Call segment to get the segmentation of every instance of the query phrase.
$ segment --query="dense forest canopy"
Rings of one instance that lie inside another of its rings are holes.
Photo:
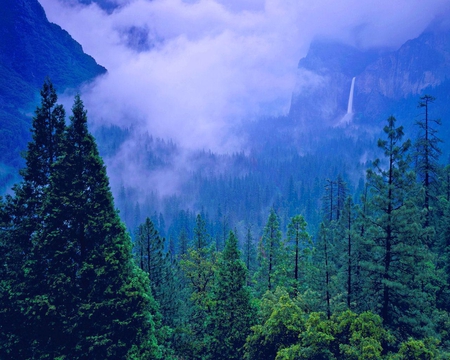
[[[243,176],[241,182],[229,179],[236,197],[249,201],[243,209],[228,203],[229,208],[218,207],[217,215],[180,209],[167,227],[163,214],[143,214],[145,221],[135,224],[132,240],[115,210],[105,166],[99,154],[95,140],[87,129],[87,113],[80,97],[76,95],[68,125],[64,107],[58,104],[53,84],[47,79],[41,91],[41,103],[35,112],[21,180],[1,202],[0,263],[0,296],[3,305],[0,312],[0,353],[2,358],[15,358],[248,359],[448,359],[450,348],[449,285],[450,168],[440,162],[439,121],[429,117],[434,98],[426,95],[417,100],[423,111],[417,139],[406,139],[403,129],[392,115],[388,118],[378,141],[379,157],[372,161],[365,178],[358,186],[352,186],[344,174],[313,181],[317,197],[306,191],[299,194],[291,176],[286,181],[287,197],[273,200],[271,208],[262,211],[259,201],[265,197],[262,179]],[[236,225],[245,228],[244,235],[238,238]],[[210,179],[200,176],[205,192]],[[314,214],[312,226],[307,224],[309,214]],[[297,165],[307,161],[297,154]],[[234,221],[239,218],[248,220],[240,225]],[[251,223],[259,217],[260,227]],[[249,194],[252,189],[262,193]]]

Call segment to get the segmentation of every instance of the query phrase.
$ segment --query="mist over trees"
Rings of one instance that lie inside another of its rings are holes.
[[[392,115],[388,118],[364,178],[357,183],[345,172],[347,157],[322,156],[318,153],[299,155],[295,148],[267,146],[260,154],[233,154],[233,165],[258,169],[239,175],[196,173],[183,192],[197,188],[202,211],[182,207],[183,194],[169,198],[160,211],[148,204],[152,198],[125,203],[139,195],[124,187],[119,194],[129,232],[122,223],[114,204],[105,167],[87,124],[87,112],[79,95],[75,97],[68,124],[52,83],[47,79],[41,91],[41,105],[36,109],[20,181],[0,203],[0,358],[249,359],[442,359],[450,357],[449,286],[450,169],[440,162],[439,121],[430,121],[431,95],[419,99],[419,106],[425,110],[417,139],[407,140],[403,128]],[[366,164],[355,164],[353,168],[362,169]],[[171,144],[161,148],[174,152]]]

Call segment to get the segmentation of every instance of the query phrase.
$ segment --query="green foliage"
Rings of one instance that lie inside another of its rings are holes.
[[[215,282],[212,292],[211,312],[208,318],[206,327],[209,331],[208,342],[208,356],[212,359],[242,359],[243,353],[243,349],[246,339],[250,332],[250,327],[254,322],[256,313],[254,308],[251,303],[250,292],[246,286],[247,274],[247,270],[244,264],[240,258],[240,253],[237,246],[237,239],[234,233],[231,232],[226,242],[224,250],[219,258],[215,278]]]
[[[369,213],[366,217],[367,225],[363,246],[370,250],[363,261],[363,276],[366,281],[365,288],[365,297],[370,308],[380,314],[386,326],[393,329],[401,326],[402,330],[398,335],[402,337],[421,334],[429,324],[431,307],[433,300],[433,289],[423,285],[432,279],[434,270],[429,249],[425,245],[425,236],[420,209],[416,205],[419,192],[415,182],[415,174],[409,168],[409,158],[407,152],[410,146],[410,140],[402,143],[403,127],[395,127],[395,118],[390,117],[384,129],[386,136],[385,140],[380,139],[378,144],[386,156],[384,165],[378,158],[373,162],[374,170],[368,169],[367,178],[370,189],[370,196],[366,199]]]
[[[266,293],[261,304],[261,324],[252,327],[252,334],[247,338],[245,359],[273,359],[282,360],[305,359],[380,359],[385,358],[395,342],[394,337],[383,327],[381,317],[370,312],[365,312],[359,315],[349,310],[335,314],[328,320],[323,313],[306,313],[301,309],[302,303],[301,298],[291,299],[286,291],[279,289],[274,293]]]
[[[274,293],[266,292],[261,301],[260,310],[260,324],[253,326],[251,335],[247,338],[245,359],[250,360],[254,359],[269,360],[275,359],[278,351],[282,348],[296,344],[299,334],[305,330],[305,321],[303,317],[303,313],[298,305],[290,298],[288,293],[283,288],[277,288]]]
[[[291,218],[288,226],[286,245],[286,251],[287,255],[285,261],[287,262],[286,267],[287,269],[288,283],[292,288],[295,293],[298,293],[300,288],[306,290],[306,283],[308,280],[308,268],[311,262],[312,242],[310,237],[306,230],[307,224],[303,216],[297,215]]]
[[[160,353],[155,334],[156,305],[151,295],[149,283],[142,271],[135,266],[132,257],[130,239],[115,210],[104,164],[99,156],[95,142],[87,128],[87,116],[79,96],[75,98],[70,125],[65,128],[63,107],[56,105],[56,93],[48,80],[42,90],[42,106],[37,109],[33,124],[33,141],[29,143],[22,183],[15,187],[15,197],[9,197],[7,206],[10,216],[5,236],[9,244],[8,255],[5,262],[7,288],[2,288],[2,297],[6,296],[12,308],[2,314],[9,323],[21,323],[7,328],[8,342],[1,344],[1,354],[15,358],[132,358],[151,359],[158,358]]]
[[[436,349],[437,342],[435,339],[417,340],[411,338],[401,344],[398,354],[398,359],[411,360],[429,360],[438,359],[437,348]]]
[[[257,291],[262,294],[268,290],[270,291],[285,282],[286,276],[286,270],[283,261],[284,247],[281,240],[282,238],[282,234],[280,230],[278,217],[273,208],[272,207],[258,248],[258,254],[259,270],[255,275],[257,287]]]

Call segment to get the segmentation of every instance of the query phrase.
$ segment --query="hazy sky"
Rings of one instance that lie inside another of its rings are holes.
[[[171,138],[187,147],[202,147],[226,151],[238,146],[228,135],[230,126],[262,114],[285,114],[289,109],[291,94],[296,82],[296,69],[299,59],[305,55],[312,39],[318,36],[333,37],[362,47],[383,46],[397,47],[406,40],[417,36],[436,15],[448,10],[448,0],[266,0],[152,0],[116,0],[123,6],[110,15],[95,6],[74,6],[74,0],[39,0],[45,9],[49,20],[58,24],[69,32],[109,73],[83,94],[87,106],[94,121],[124,125],[130,119],[157,136]],[[148,38],[153,47],[142,52],[130,47],[125,32],[133,26],[139,29],[136,33],[148,33]]]

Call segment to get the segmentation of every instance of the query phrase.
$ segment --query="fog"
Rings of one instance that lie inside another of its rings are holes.
[[[297,0],[152,0],[117,0],[119,7],[111,13],[105,12],[95,4],[81,5],[74,0],[39,0],[50,20],[68,31],[97,62],[108,69],[108,73],[82,89],[82,97],[89,112],[89,119],[92,125],[115,125],[125,128],[133,127],[133,136],[138,137],[145,132],[164,139],[173,139],[183,150],[175,163],[180,165],[186,158],[184,150],[207,149],[221,153],[231,153],[245,148],[246,138],[234,130],[243,122],[252,121],[261,116],[275,116],[288,114],[292,92],[301,90],[314,80],[314,74],[297,73],[297,63],[307,52],[312,40],[319,37],[335,39],[364,49],[379,47],[395,49],[407,40],[418,36],[435,17],[449,11],[448,0],[369,0],[365,1],[351,0],[336,1],[330,0],[301,1]],[[135,186],[146,179],[155,177],[151,169],[143,169],[136,156],[136,143],[132,137],[115,159],[109,159],[114,164],[116,181]],[[178,171],[178,165],[165,171],[163,177],[180,178],[170,171]],[[133,179],[128,174],[141,174]]]

